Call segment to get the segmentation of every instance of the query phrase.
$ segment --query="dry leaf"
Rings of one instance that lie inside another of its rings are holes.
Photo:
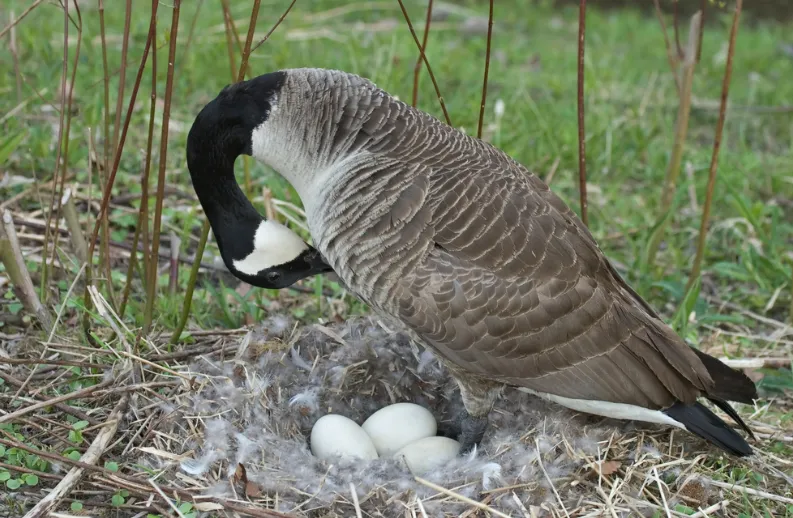
[[[607,476],[611,475],[618,471],[621,466],[621,462],[613,460],[604,461],[597,463],[593,463],[592,468],[591,475],[598,476],[598,475]]]
[[[245,488],[245,493],[247,497],[252,498],[256,498],[262,496],[262,491],[260,487],[256,483],[252,481],[247,481]]]
[[[236,483],[241,482],[246,485],[248,482],[246,470],[242,463],[238,463],[233,477],[233,482]]]

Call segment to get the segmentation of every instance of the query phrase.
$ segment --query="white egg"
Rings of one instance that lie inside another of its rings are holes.
[[[459,453],[461,446],[459,442],[450,438],[439,436],[433,436],[424,438],[406,445],[393,456],[396,458],[403,458],[413,474],[419,475],[433,469],[441,467],[446,463],[454,459]]]
[[[371,415],[362,425],[363,430],[368,434],[380,456],[390,456],[405,446],[422,438],[434,436],[437,430],[437,424],[434,417],[430,411],[423,407],[412,403],[397,403],[383,408]]]
[[[377,459],[378,454],[371,440],[365,431],[356,423],[350,419],[341,415],[333,414],[328,414],[317,420],[311,432],[310,443],[312,453],[317,457],[324,460],[338,454],[344,457],[368,460]]]

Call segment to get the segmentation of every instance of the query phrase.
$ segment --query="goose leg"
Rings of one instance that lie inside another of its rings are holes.
[[[482,441],[488,424],[488,416],[503,386],[494,383],[469,377],[454,376],[460,389],[464,410],[459,416],[457,420],[458,435],[457,439],[461,444],[461,453],[466,453],[470,451]]]

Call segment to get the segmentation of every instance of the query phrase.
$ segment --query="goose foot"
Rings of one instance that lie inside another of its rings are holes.
[[[468,454],[473,448],[481,443],[488,425],[488,416],[474,417],[463,409],[451,423],[439,423],[437,430],[437,435],[457,440],[461,445],[460,455]]]
[[[466,412],[459,417],[459,426],[460,432],[457,439],[461,446],[460,454],[466,454],[473,450],[474,447],[479,445],[484,437],[485,431],[488,425],[488,416],[475,417]]]

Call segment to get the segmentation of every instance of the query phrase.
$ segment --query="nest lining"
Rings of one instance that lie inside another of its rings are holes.
[[[462,499],[469,498],[510,516],[523,515],[527,509],[549,509],[560,501],[579,502],[593,494],[592,463],[607,455],[631,459],[662,457],[657,448],[640,433],[617,446],[616,429],[634,428],[635,424],[584,416],[507,387],[491,414],[489,427],[480,448],[420,477],[453,492],[454,496],[440,493],[415,478],[403,463],[395,459],[321,461],[312,455],[307,441],[314,422],[327,413],[343,414],[360,424],[378,409],[397,402],[412,402],[429,408],[440,425],[451,420],[462,407],[456,384],[431,353],[416,346],[404,335],[391,331],[372,317],[362,317],[339,324],[296,328],[286,316],[269,319],[243,337],[235,357],[215,360],[198,356],[190,366],[195,389],[169,405],[169,421],[179,424],[180,453],[191,457],[172,467],[180,476],[203,480],[212,496],[240,497],[232,477],[239,463],[245,467],[247,479],[258,486],[253,499],[281,512],[307,516],[351,516],[354,505],[371,516],[423,516],[457,516],[473,508]],[[144,454],[138,462],[162,470],[164,460]]]

